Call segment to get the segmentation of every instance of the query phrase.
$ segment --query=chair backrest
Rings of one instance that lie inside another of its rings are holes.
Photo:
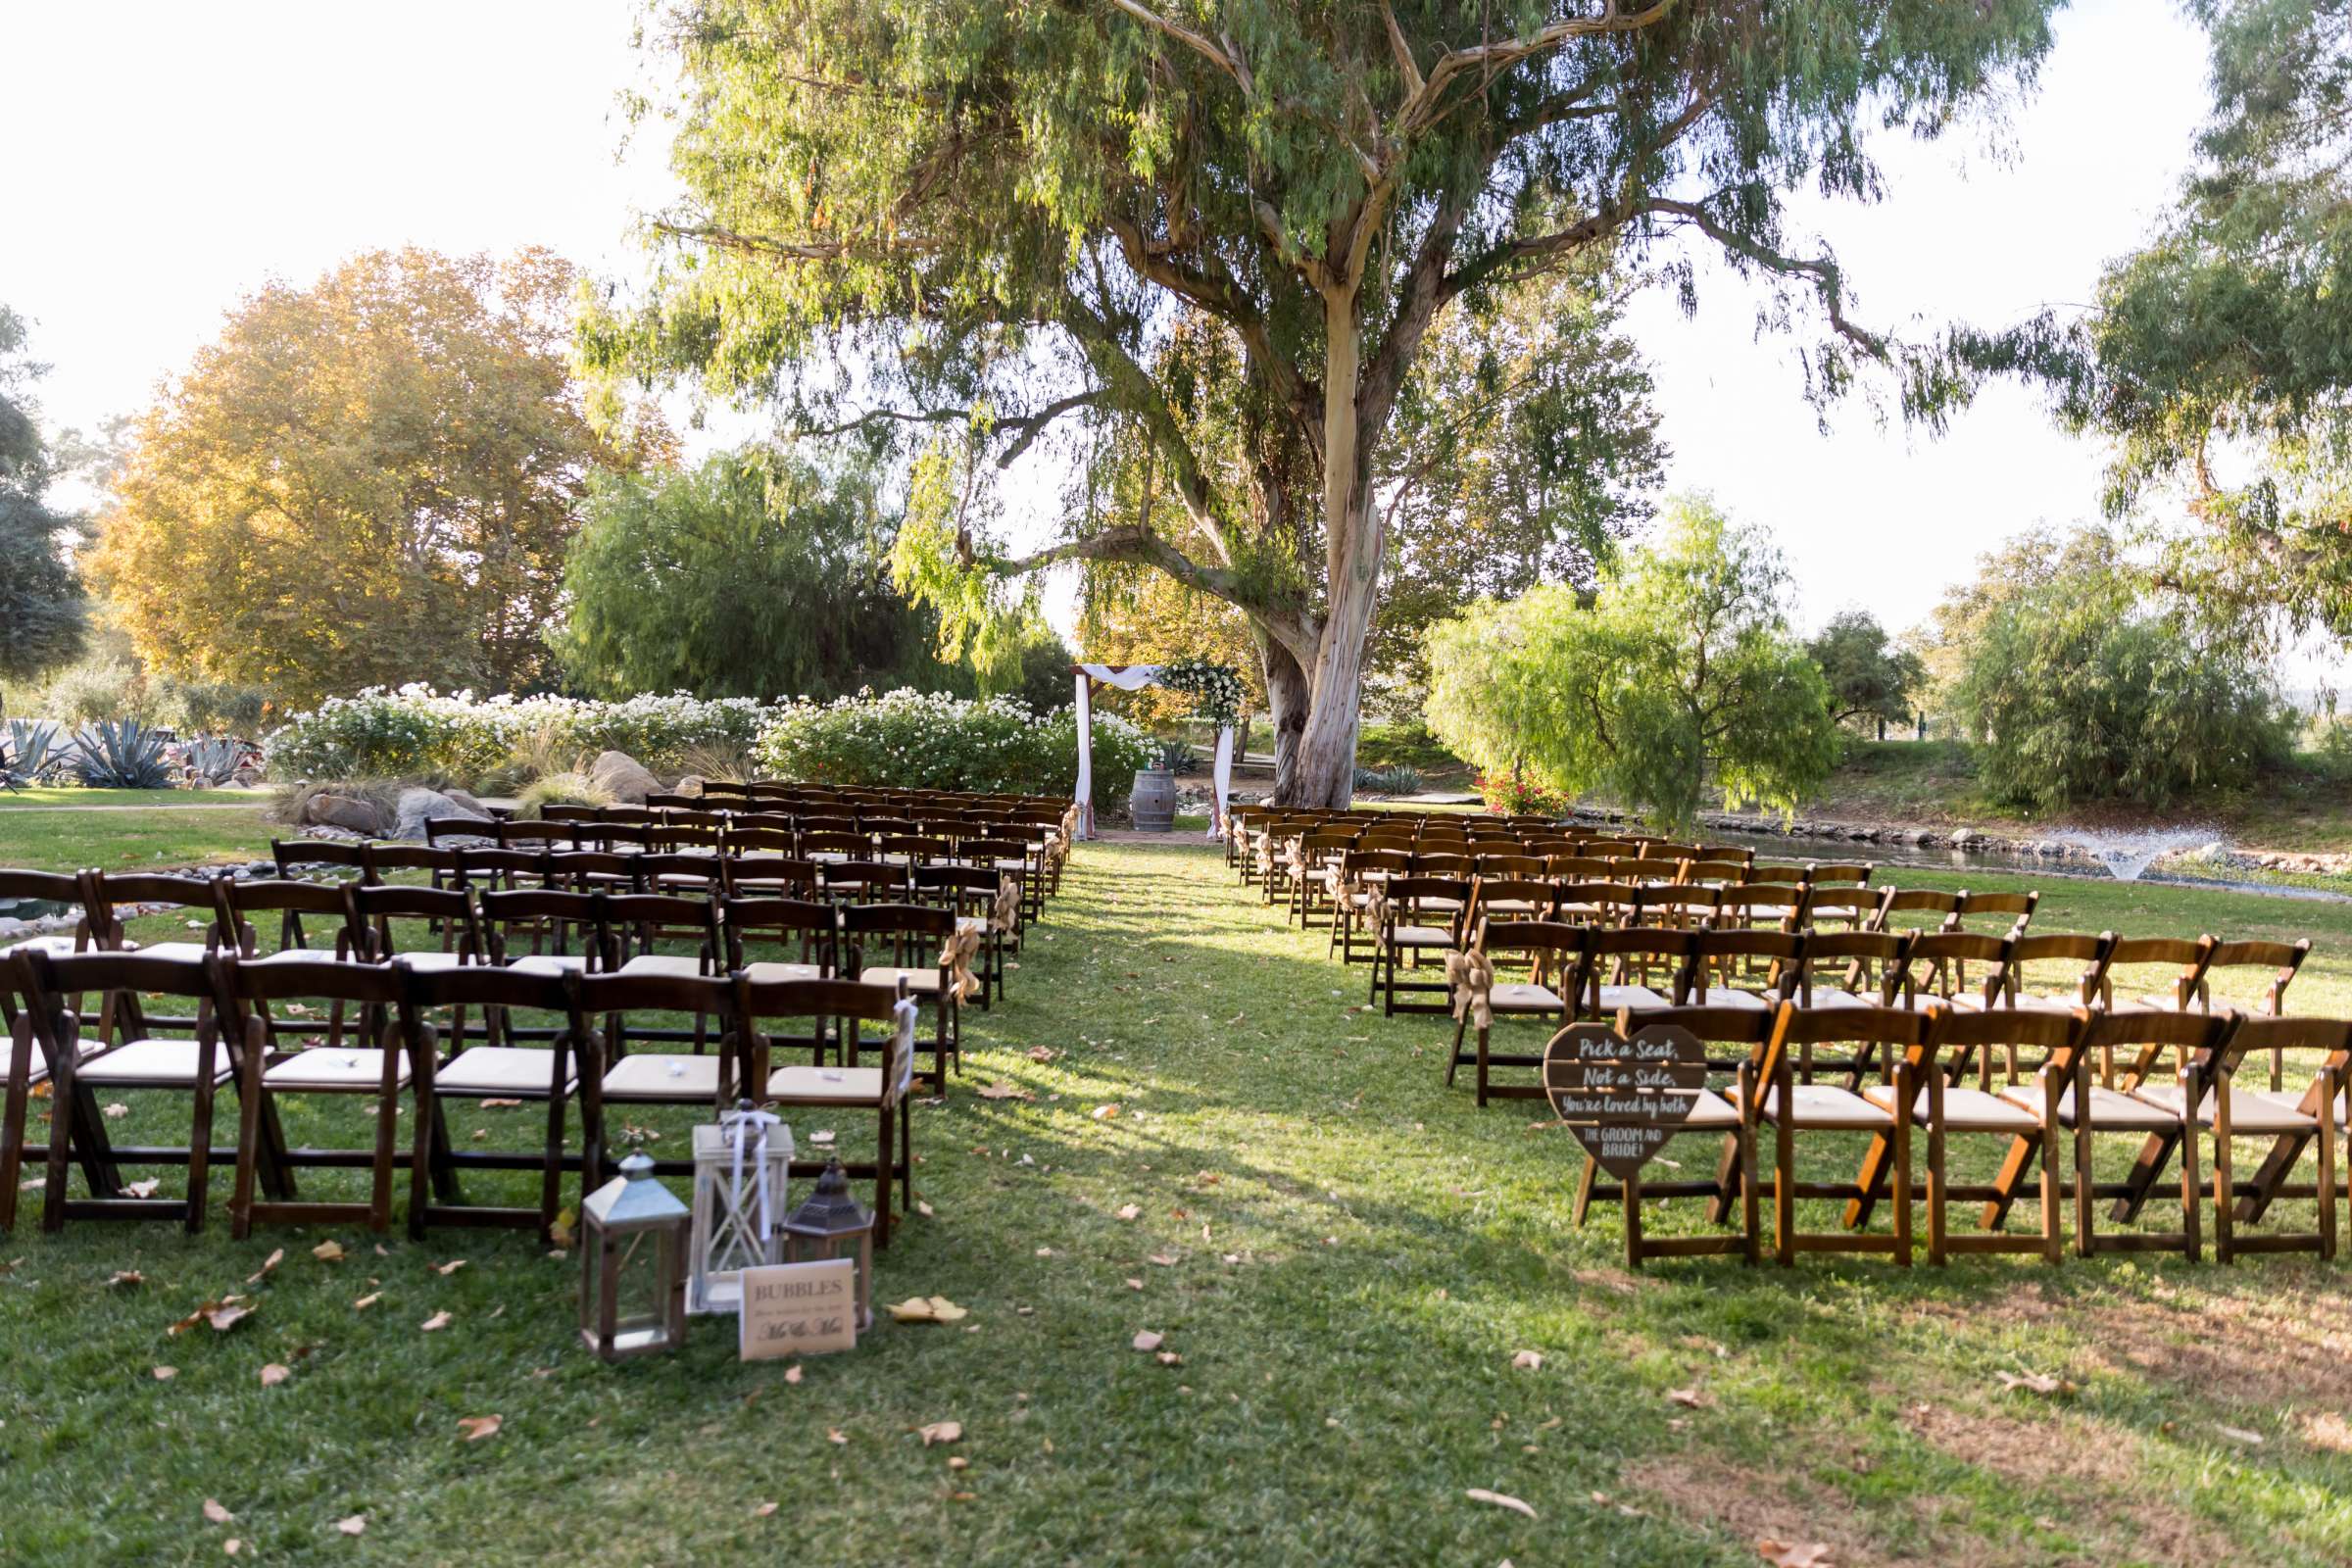
[[[535,954],[542,929],[559,923],[576,926],[599,947],[605,919],[604,895],[600,893],[534,888],[485,891],[478,895],[477,911],[493,961],[507,962],[509,938],[519,928],[531,932]]]
[[[719,899],[714,889],[710,895],[696,896],[673,893],[633,893],[605,895],[601,913],[603,921],[617,941],[629,931],[697,937],[702,943],[704,952],[714,960],[719,953]]]
[[[1932,985],[1946,987],[1947,995],[1963,983],[1964,964],[1977,961],[1988,967],[1983,995],[1979,1000],[1989,1005],[2005,984],[2012,937],[1961,931],[1941,930],[1915,934],[1903,987],[1906,1003],[1913,1000],[1923,968]]]
[[[1804,891],[1799,885],[1783,883],[1742,883],[1721,889],[1717,901],[1716,923],[1723,928],[1738,924],[1785,929],[1795,929],[1804,904]]]
[[[720,911],[730,968],[740,968],[747,962],[746,942],[787,943],[792,938],[819,938],[821,959],[830,962],[830,946],[841,930],[840,906],[810,900],[769,897],[726,900]]]
[[[2193,939],[2151,937],[2117,937],[2112,943],[2099,978],[2100,1005],[2113,1008],[2116,970],[2143,964],[2179,966],[2172,980],[2172,1004],[2183,1009],[2195,999],[2217,943],[2210,935],[2202,935]]]
[[[1808,932],[1793,988],[1784,987],[1784,995],[1792,996],[1800,1005],[1812,1005],[1812,988],[1822,982],[1860,996],[1865,985],[1871,986],[1879,1005],[1895,1005],[1907,996],[1905,987],[1916,935],[1908,931],[1863,930]],[[1874,965],[1878,973],[1874,984],[1869,975]]]
[[[142,997],[196,999],[196,1034],[200,1039],[211,1029],[219,1001],[220,969],[219,959],[189,959],[101,950],[73,955],[53,955],[35,946],[22,954],[18,971],[24,985],[32,1031],[48,1060],[58,1061],[78,1035],[80,1022],[68,1000],[93,993],[110,995],[117,1005],[100,1014],[123,1040],[148,1036],[151,1027],[144,1016]]]
[[[1806,882],[1813,886],[1841,886],[1868,887],[1877,868],[1873,862],[1811,862],[1805,868]]]
[[[1788,1061],[1790,1049],[1825,1044],[1848,1044],[1914,1053],[1927,1039],[1943,1007],[1932,1005],[1924,1009],[1873,1006],[1805,1009],[1791,1001],[1781,1004],[1763,1053],[1757,1059],[1757,1083],[1768,1090]]]
[[[491,824],[496,841],[502,847],[517,849],[556,849],[596,842],[599,836],[595,827],[574,821],[550,819],[524,821],[507,820]]]
[[[1971,921],[2010,921],[2012,929],[2022,930],[2029,923],[2038,905],[2039,891],[2014,892],[1977,892],[1964,890],[1959,896],[1960,906],[1953,918],[1954,926],[1964,926]],[[1987,929],[1981,924],[1975,929]]]
[[[382,883],[361,885],[350,890],[355,917],[360,921],[368,949],[361,956],[371,961],[385,961],[398,951],[390,923],[396,919],[420,919],[444,923],[449,950],[472,959],[480,959],[486,952],[471,894],[463,890]]]
[[[1806,867],[1792,862],[1768,862],[1759,864],[1751,860],[1742,881],[1750,886],[1779,885],[1804,886],[1806,878]]]
[[[749,854],[724,857],[721,862],[723,895],[730,898],[782,892],[790,896],[813,895],[819,886],[816,863],[784,855]]]
[[[1710,979],[1710,971],[1729,976],[1743,964],[1768,963],[1767,991],[1784,996],[1795,989],[1807,942],[1805,933],[1756,929],[1702,929],[1693,933],[1688,960],[1676,983],[1675,1002],[1708,1005],[1714,993],[1726,989]]]
[[[209,924],[218,911],[212,878],[161,873],[117,873],[91,869],[80,876],[80,898],[93,942],[102,947],[114,948],[122,940],[121,909],[133,906],[151,905],[185,910],[200,910]]]
[[[258,935],[250,916],[264,912],[298,916],[308,914],[334,923],[331,930],[321,933],[307,933],[297,919],[286,924],[287,933],[301,937],[304,947],[312,935],[323,935],[331,943],[356,939],[358,926],[349,885],[296,880],[243,880],[223,876],[213,884],[216,896],[216,925],[220,932],[235,939],[225,944],[250,956]]]
[[[384,881],[388,873],[407,870],[418,870],[436,874],[450,874],[455,872],[457,864],[456,851],[453,847],[404,842],[372,841],[362,847],[368,880]]]
[[[853,938],[867,935],[909,935],[945,940],[956,932],[956,917],[952,911],[934,906],[906,903],[871,903],[837,906],[843,933]]]
[[[300,870],[326,867],[365,875],[367,866],[362,845],[356,841],[302,838],[291,841],[273,838],[271,842],[271,856],[280,879],[294,877]],[[4,888],[0,888],[0,896],[9,896]]]
[[[2013,1047],[2040,1051],[2048,1071],[2062,1078],[2070,1072],[2087,1011],[2083,1009],[2058,1010],[2043,1008],[1985,1008],[1936,1007],[1927,1046],[1927,1058],[1954,1084],[1966,1074],[1973,1059],[2007,1055]]]
[[[451,885],[487,890],[531,885],[545,885],[549,879],[549,852],[544,848],[500,847],[482,848],[466,845],[456,849],[457,863]]]
[[[1889,890],[1883,899],[1873,923],[1881,928],[1923,929],[1943,929],[1951,926],[1961,907],[1960,895],[1952,892],[1914,888]]]
[[[838,902],[846,899],[858,902],[887,902],[909,887],[908,867],[901,862],[852,861],[816,862],[822,893]]]
[[[2097,1000],[2116,938],[2109,932],[2094,934],[2042,932],[2017,935],[2008,941],[2003,983],[1997,1000],[2014,1007],[2033,980],[2027,973],[2028,965],[2057,964],[2073,971],[2065,977],[2076,1004],[2088,1006]]]
[[[1869,923],[1875,919],[1885,895],[1859,886],[1822,886],[1808,883],[1801,918],[1804,924],[1812,924],[1825,919],[1844,919],[1856,924]]]
[[[1707,1046],[1731,1048],[1721,1052],[1710,1050],[1706,1061],[1711,1071],[1730,1071],[1746,1064],[1768,1040],[1776,1015],[1770,1008],[1684,1005],[1641,1010],[1621,1009],[1613,1020],[1619,1033],[1629,1039],[1645,1030],[1660,1027],[1685,1029]]]
[[[1554,921],[1491,920],[1476,932],[1471,940],[1492,958],[1498,954],[1527,954],[1540,971],[1546,968],[1559,975],[1572,977],[1580,971],[1593,928]]]
[[[1490,906],[1497,903],[1531,906],[1531,910],[1509,910],[1498,918],[1549,920],[1557,904],[1559,890],[1556,884],[1537,876],[1488,875],[1482,871],[1472,882],[1467,903],[1467,921],[1473,926],[1486,917]]]
[[[497,823],[467,815],[426,819],[423,824],[425,841],[429,846],[440,846],[453,840],[483,839],[495,842],[497,837]]]
[[[1738,859],[1693,858],[1677,862],[1676,879],[1690,884],[1739,884],[1744,882],[1748,863]]]
[[[848,980],[795,980],[756,982],[740,970],[726,982],[733,991],[729,1009],[744,1031],[764,1034],[759,1027],[763,1020],[809,1019],[816,1028],[827,1018],[898,1023],[907,991],[903,981],[895,985],[863,984]],[[911,1035],[896,1028],[885,1040],[880,1103],[893,1107],[912,1089],[913,1055]]]
[[[2233,1072],[2239,1060],[2248,1054],[2289,1050],[2319,1051],[2326,1054],[2321,1073],[2333,1073],[2340,1094],[2348,1072],[2352,1072],[2352,1021],[2240,1012],[2227,1041],[2219,1066],[2223,1072]],[[2322,1116],[2324,1077],[2317,1073],[2299,1101],[2298,1107],[2305,1115]]]
[[[2133,1062],[2121,1081],[2126,1089],[2136,1087],[2148,1075],[2165,1050],[2175,1050],[2185,1061],[2209,1062],[2213,1050],[2236,1023],[2238,1016],[2233,1010],[2216,1014],[2136,1007],[2091,1010],[2081,1035],[2080,1050],[2105,1055],[2121,1049],[2133,1052]]]
[[[2270,979],[2258,1005],[2261,1011],[2274,1016],[2283,1012],[2283,995],[2311,951],[2310,939],[2301,939],[2291,943],[2256,940],[2216,941],[2197,989],[2199,1004],[2211,1010],[2210,988],[2215,971],[2235,968],[2269,969]]]
[[[267,1018],[256,1011],[254,1004],[295,999],[396,1009],[389,1022],[398,1025],[404,1038],[413,1045],[415,1017],[404,977],[388,965],[321,959],[296,959],[259,963],[241,963],[232,958],[221,962],[218,979],[223,1004],[233,1009],[237,1030],[254,1049],[268,1050],[270,1041]],[[390,1048],[392,1041],[376,1042]]]

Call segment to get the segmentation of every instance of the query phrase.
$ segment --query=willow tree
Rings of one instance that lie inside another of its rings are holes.
[[[662,258],[650,299],[590,325],[590,352],[608,367],[698,371],[716,393],[776,395],[801,427],[889,424],[941,436],[924,485],[943,512],[902,537],[940,556],[914,587],[952,606],[951,628],[987,615],[1021,574],[1065,560],[1137,562],[1239,607],[1250,619],[1277,722],[1280,799],[1341,804],[1349,794],[1363,655],[1386,552],[1377,475],[1398,398],[1441,313],[1479,293],[1687,233],[1767,283],[1764,316],[1807,334],[1806,390],[1834,397],[1866,361],[1891,367],[1907,406],[1929,410],[1947,392],[1943,359],[1858,326],[1838,262],[1788,231],[1783,198],[1796,187],[1869,200],[1881,184],[1863,138],[1876,125],[1932,134],[2037,64],[2057,0],[674,0],[653,36],[680,68],[673,161],[688,195],[654,226]],[[1198,549],[1180,549],[1157,529],[1076,511],[1049,549],[1011,555],[985,525],[989,483],[1067,418],[1083,433],[1125,422],[1148,431]],[[1231,346],[1249,437],[1240,463],[1210,462],[1186,439],[1187,414],[1152,365],[1169,333],[1204,320]],[[1690,295],[1692,258],[1675,250],[1654,270]]]

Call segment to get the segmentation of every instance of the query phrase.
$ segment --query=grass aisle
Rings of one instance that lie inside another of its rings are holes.
[[[972,1314],[952,1328],[883,1326],[852,1356],[739,1366],[729,1324],[704,1319],[681,1356],[608,1370],[575,1346],[573,1269],[516,1234],[442,1232],[424,1246],[308,1226],[230,1243],[222,1214],[193,1242],[165,1227],[78,1225],[57,1240],[21,1227],[0,1288],[0,1556],[14,1562],[218,1562],[230,1536],[245,1562],[539,1564],[558,1550],[619,1564],[808,1557],[883,1564],[1745,1564],[1760,1538],[1829,1544],[1835,1563],[2337,1562],[2352,1552],[2352,1319],[2341,1269],[2282,1258],[2197,1269],[2173,1261],[1975,1259],[1939,1273],[1866,1260],[1751,1271],[1714,1260],[1624,1273],[1614,1216],[1575,1232],[1566,1209],[1580,1155],[1526,1105],[1481,1110],[1442,1085],[1440,1021],[1358,1014],[1364,980],[1235,888],[1213,853],[1125,845],[1084,849],[1001,1007],[972,1018],[968,1068],[947,1104],[916,1109],[924,1201],[883,1259],[878,1296],[947,1295]],[[165,1327],[224,1290],[256,1296],[260,1310],[227,1334]],[[532,1112],[462,1107],[452,1129],[528,1144]],[[290,1107],[297,1138],[360,1133],[349,1103]],[[2077,1392],[2046,1396],[2004,1390],[1999,1372],[2066,1378]],[[952,1419],[962,1441],[926,1448],[914,1429]],[[121,1126],[163,1134],[162,1108],[140,1102]],[[1524,1499],[1536,1518],[1465,1496],[1474,1487]],[[458,1419],[492,1414],[498,1436],[463,1443]],[[674,1148],[690,1117],[644,1117]],[[331,1234],[351,1255],[321,1263],[310,1250]],[[1177,1362],[1131,1348],[1148,1331]],[[1035,1098],[981,1099],[994,1082]]]

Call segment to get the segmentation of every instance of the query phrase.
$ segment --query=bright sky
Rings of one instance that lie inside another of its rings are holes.
[[[245,2],[235,7],[0,0],[0,55],[14,66],[0,103],[0,144],[15,149],[0,258],[0,299],[33,319],[35,353],[56,367],[42,394],[52,423],[87,426],[137,407],[220,326],[221,313],[272,275],[306,281],[355,250],[412,242],[455,253],[544,243],[600,274],[637,275],[630,222],[669,189],[657,144],[622,159],[615,90],[637,79],[632,0],[414,0],[399,7]],[[1796,566],[1804,625],[1857,603],[1904,628],[2006,534],[2094,514],[2101,450],[2056,431],[2032,394],[1997,388],[1937,438],[1876,420],[1861,402],[1835,410],[1826,435],[1803,401],[1791,343],[1753,332],[1753,299],[1736,278],[1702,277],[1700,314],[1688,321],[1662,293],[1642,299],[1631,321],[1654,367],[1674,487],[1708,490],[1737,514],[1771,525]],[[2003,324],[2045,305],[2086,301],[2103,261],[2140,240],[2178,182],[2204,101],[2202,38],[2161,0],[2079,0],[2001,158],[1973,129],[1932,144],[1881,139],[1892,196],[1875,209],[1807,200],[1798,217],[1835,244],[1858,292],[1860,319],[1926,332],[1944,319]],[[1048,502],[1053,485],[1021,487]]]

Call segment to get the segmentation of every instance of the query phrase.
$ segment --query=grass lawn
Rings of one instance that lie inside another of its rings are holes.
[[[1816,1258],[1788,1272],[1707,1259],[1625,1273],[1615,1215],[1573,1229],[1567,1205],[1582,1154],[1527,1105],[1480,1110],[1442,1084],[1442,1021],[1357,1013],[1364,980],[1236,888],[1212,851],[1175,843],[1083,849],[1001,1006],[968,1022],[968,1069],[944,1104],[916,1108],[920,1215],[882,1256],[878,1298],[943,1294],[971,1311],[955,1327],[883,1326],[853,1355],[738,1365],[731,1322],[702,1321],[680,1356],[611,1370],[580,1349],[571,1330],[575,1266],[516,1233],[442,1231],[421,1247],[346,1228],[277,1227],[233,1244],[222,1212],[193,1241],[170,1226],[77,1224],[56,1239],[21,1224],[0,1264],[0,1558],[24,1563],[218,1563],[230,1537],[245,1562],[537,1564],[575,1543],[613,1564],[809,1557],[862,1563],[1749,1564],[1759,1539],[1828,1543],[1836,1564],[2339,1562],[2352,1555],[2352,1306],[2342,1267],[2283,1258],[2194,1268],[2175,1259],[1963,1260],[1945,1271]],[[2037,926],[2310,933],[2321,947],[2293,995],[2304,1011],[2352,1006],[2352,906],[2049,879]],[[297,1142],[360,1139],[356,1102],[291,1103]],[[528,1146],[534,1110],[462,1107],[452,1135]],[[260,1308],[228,1334],[165,1328],[221,1292],[248,1292]],[[170,1137],[170,1102],[130,1096],[124,1140]],[[691,1117],[634,1110],[623,1118],[674,1149]],[[1813,1138],[1814,1165],[1851,1174],[1859,1143]],[[2001,1372],[2065,1378],[2073,1392],[2046,1396],[2004,1389]],[[1658,1208],[1655,1229],[1698,1229],[1689,1202]],[[497,1437],[461,1442],[458,1418],[493,1414]],[[1474,1487],[1524,1499],[1536,1518],[1467,1497]],[[915,1429],[950,1419],[961,1442],[926,1448]],[[1140,1331],[1162,1334],[1175,1365],[1130,1348]],[[1713,1150],[1686,1139],[1665,1152],[1689,1167]],[[350,1256],[322,1263],[310,1250],[331,1235]],[[842,1119],[844,1145],[871,1138],[863,1118]],[[305,1190],[331,1191],[355,1177],[312,1173]],[[1033,1098],[980,1099],[994,1081]]]
[[[0,810],[52,808],[62,807],[127,807],[162,809],[193,806],[257,805],[267,802],[270,792],[244,789],[172,789],[160,790],[105,789],[59,786],[29,786],[15,792],[0,792]]]
[[[158,808],[148,811],[27,808],[0,810],[0,865],[66,870],[91,866],[123,871],[270,858],[270,838],[289,830],[267,821],[259,804],[227,808]]]

